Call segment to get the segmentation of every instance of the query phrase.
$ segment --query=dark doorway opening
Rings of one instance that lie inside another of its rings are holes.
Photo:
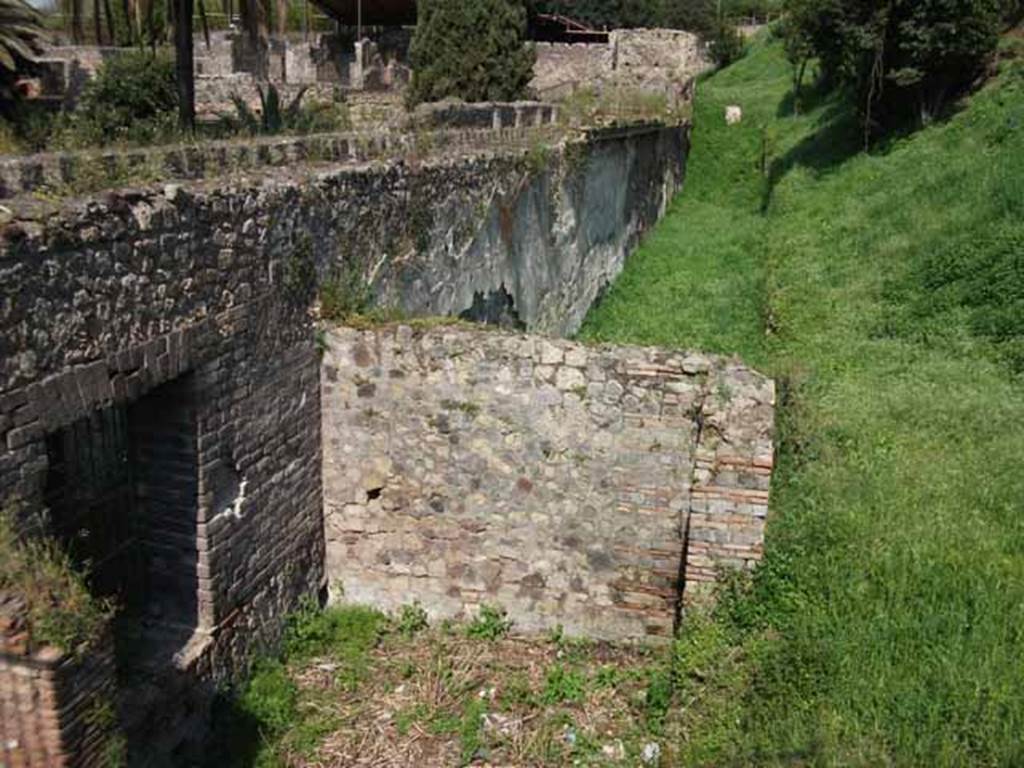
[[[45,492],[53,533],[69,552],[75,562],[88,571],[93,594],[114,599],[119,611],[115,629],[119,669],[166,668],[199,629],[198,580],[198,461],[197,426],[193,376],[187,375],[158,387],[130,406],[116,405],[95,412],[46,438],[49,467]]]

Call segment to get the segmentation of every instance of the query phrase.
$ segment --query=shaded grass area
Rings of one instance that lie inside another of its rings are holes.
[[[306,608],[291,618],[281,656],[260,659],[243,688],[219,707],[214,740],[220,748],[208,756],[210,766],[453,766],[475,764],[516,765],[615,765],[639,763],[644,749],[661,751],[674,693],[671,649],[626,648],[565,638],[558,632],[545,639],[518,639],[500,609],[486,606],[471,623],[429,626],[421,608],[409,605],[395,618],[361,607]]]
[[[762,41],[746,59],[700,83],[688,187],[584,326],[583,338],[737,352],[779,379],[781,386],[779,453],[766,562],[752,582],[731,584],[713,621],[691,621],[679,644],[701,649],[698,663],[676,654],[682,708],[674,725],[683,764],[948,765],[1021,765],[1024,752],[1024,402],[1019,377],[1024,317],[1021,239],[1024,229],[1024,68],[1019,61],[1004,62],[1000,75],[949,120],[870,154],[855,153],[842,102],[820,93],[799,118],[785,108],[790,84],[780,49]],[[723,108],[735,102],[745,109],[742,125],[726,127]]]

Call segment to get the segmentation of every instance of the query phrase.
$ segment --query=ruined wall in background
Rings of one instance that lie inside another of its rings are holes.
[[[669,637],[683,596],[697,599],[725,567],[750,568],[761,556],[771,462],[774,391],[771,381],[738,363],[700,355],[627,347],[589,347],[572,342],[446,325],[425,331],[400,326],[364,331],[337,329],[327,334],[322,383],[327,570],[333,597],[394,610],[417,599],[434,618],[471,616],[484,602],[503,606],[521,631],[538,632],[561,624],[570,634],[619,640]]]
[[[537,59],[531,86],[541,100],[569,96],[583,86],[600,91],[608,87],[617,87],[664,93],[671,97],[693,78],[711,66],[711,61],[703,44],[695,34],[679,30],[657,29],[620,29],[610,31],[608,44],[554,43],[536,43]]]

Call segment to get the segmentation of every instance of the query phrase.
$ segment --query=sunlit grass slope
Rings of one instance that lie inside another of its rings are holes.
[[[680,762],[693,764],[950,765],[1024,765],[1024,388],[1019,377],[1024,359],[1024,66],[1011,58],[994,80],[950,119],[867,155],[860,152],[856,130],[837,97],[810,93],[799,118],[792,115],[789,73],[778,45],[762,41],[745,59],[700,84],[687,188],[583,327],[582,337],[737,353],[778,378],[781,385],[779,452],[766,564],[752,583],[725,597],[712,622],[694,620],[679,644],[677,735]],[[725,105],[743,106],[743,124],[725,126]]]

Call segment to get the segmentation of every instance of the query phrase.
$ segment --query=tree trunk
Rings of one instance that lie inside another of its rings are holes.
[[[799,116],[801,107],[801,97],[803,82],[805,75],[808,59],[804,57],[801,61],[797,70],[794,85],[794,114]]]
[[[116,36],[115,20],[110,0],[104,0],[104,10],[106,17],[108,36],[109,43],[116,46],[118,43]]]
[[[276,4],[276,17],[277,25],[276,33],[280,38],[284,38],[287,32],[288,6],[288,0],[277,0]]]
[[[122,0],[122,11],[124,15],[128,38],[127,41],[129,45],[134,45],[136,38],[136,15],[133,6],[132,0]]]
[[[83,4],[84,0],[71,0],[71,35],[73,43],[81,45],[84,41]]]
[[[195,105],[193,47],[193,0],[174,0],[174,34],[176,57],[176,68],[179,103],[179,122],[182,129],[189,132],[194,131],[195,121]]]

